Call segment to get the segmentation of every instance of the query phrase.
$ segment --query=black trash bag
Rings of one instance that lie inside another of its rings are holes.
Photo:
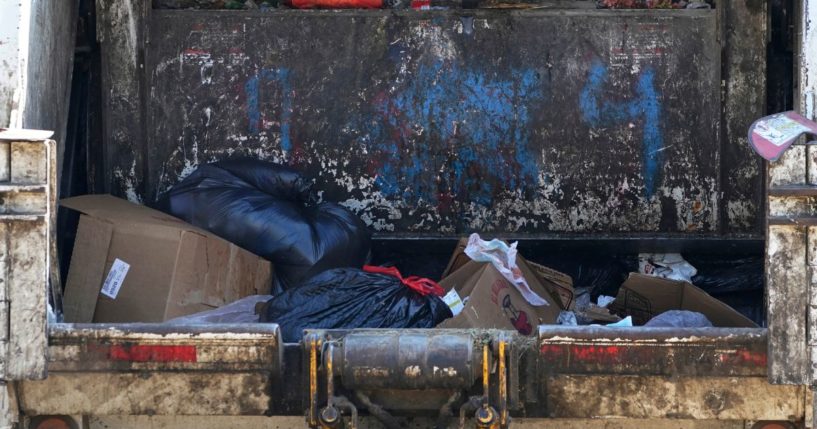
[[[697,312],[682,310],[669,310],[656,316],[647,322],[644,327],[661,327],[684,328],[700,328],[713,327],[713,325],[704,314]]]
[[[281,291],[295,286],[328,269],[343,267],[362,267],[367,261],[370,250],[370,234],[365,225],[356,215],[338,204],[326,202],[319,203],[311,188],[311,183],[294,170],[277,164],[253,159],[231,159],[201,166],[169,191],[159,204],[164,210],[192,224],[207,230],[252,252],[271,261],[274,265],[275,284],[274,290]]]
[[[260,322],[279,323],[284,342],[297,342],[302,338],[304,328],[322,329],[385,328],[432,328],[452,315],[448,305],[434,294],[422,295],[401,282],[397,277],[350,268],[341,268],[323,272],[299,287],[290,289],[268,301],[261,311]]]
[[[571,252],[567,251],[555,253],[536,252],[532,251],[525,254],[525,249],[520,249],[520,254],[524,254],[527,259],[554,269],[571,276],[574,288],[590,288],[590,295],[593,302],[601,295],[616,296],[619,288],[631,272],[637,271],[638,265],[637,257],[630,255],[612,255],[604,253],[586,252]]]
[[[710,294],[714,295],[753,290],[764,290],[764,264],[762,255],[747,256],[735,259],[709,257],[705,255],[698,256],[694,255],[689,256],[685,255],[685,259],[697,268],[697,273],[692,279],[692,283]]]

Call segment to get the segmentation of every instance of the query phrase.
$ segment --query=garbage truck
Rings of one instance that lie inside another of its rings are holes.
[[[378,329],[306,330],[299,342],[284,342],[277,324],[64,323],[57,314],[62,293],[56,241],[73,233],[58,219],[57,163],[74,152],[40,132],[0,131],[0,255],[0,428],[221,428],[225,427],[324,428],[470,427],[485,428],[813,428],[817,299],[813,289],[817,229],[815,159],[812,147],[799,141],[778,161],[764,164],[748,147],[746,129],[767,110],[767,92],[775,88],[768,65],[772,2],[745,0],[702,2],[703,8],[597,8],[609,2],[581,1],[486,2],[387,4],[375,9],[301,10],[254,2],[159,0],[97,0],[91,25],[99,51],[96,72],[98,139],[87,139],[81,171],[63,167],[62,174],[88,177],[88,193],[110,193],[149,206],[200,164],[240,155],[287,163],[313,179],[324,200],[337,201],[356,213],[374,233],[373,259],[402,261],[418,272],[433,272],[444,265],[458,238],[473,232],[517,242],[526,258],[654,252],[693,254],[716,260],[758,255],[764,268],[758,328],[665,328],[540,325],[529,335],[494,329]],[[790,8],[794,109],[814,120],[817,80],[817,1],[795,0]]]

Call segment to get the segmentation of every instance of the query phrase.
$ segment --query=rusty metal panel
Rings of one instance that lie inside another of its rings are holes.
[[[533,235],[560,232],[671,232],[717,234],[720,228],[720,51],[716,11],[443,11],[430,13],[377,11],[312,12],[296,11],[249,12],[153,10],[147,20],[149,40],[146,50],[146,139],[108,142],[118,153],[111,158],[115,193],[150,202],[202,162],[243,154],[287,163],[314,177],[325,199],[340,200],[382,235],[452,235],[472,231]],[[126,108],[110,113],[112,123],[139,120]],[[130,72],[113,78],[112,84],[131,84],[136,77]]]
[[[55,142],[48,140],[17,141],[26,138],[26,132],[22,132],[12,141],[0,134],[0,159],[7,162],[0,176],[7,180],[0,182],[0,332],[0,380],[11,380],[29,378],[44,378],[46,373],[46,317],[52,237],[51,229],[55,195],[52,189],[54,182]]]
[[[150,371],[155,373],[168,372],[238,372],[259,371],[280,378],[283,365],[283,349],[278,324],[165,325],[155,324],[51,324],[49,332],[48,368],[50,372],[69,372],[82,371],[89,372],[112,371],[117,372]]]
[[[541,374],[606,374],[642,376],[763,377],[767,374],[767,334],[765,329],[727,328],[693,329],[642,328],[637,330],[601,327],[583,327],[539,326],[537,371]]]

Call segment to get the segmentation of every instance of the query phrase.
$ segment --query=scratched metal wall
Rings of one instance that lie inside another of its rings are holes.
[[[138,177],[139,189],[116,190],[150,202],[201,163],[241,154],[287,163],[314,177],[324,199],[343,202],[383,235],[451,235],[477,231],[527,235],[596,232],[642,233],[647,232],[718,233],[722,221],[719,203],[721,142],[719,135],[721,58],[716,11],[600,11],[302,12],[197,12],[156,10],[149,21],[147,54],[147,148],[143,165],[124,158],[116,168]]]

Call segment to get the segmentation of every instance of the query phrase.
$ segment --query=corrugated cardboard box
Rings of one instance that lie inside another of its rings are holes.
[[[531,335],[539,324],[555,324],[561,309],[525,263],[519,266],[532,290],[547,301],[550,305],[535,307],[530,305],[509,281],[489,263],[482,263],[470,261],[442,280],[439,284],[448,292],[454,289],[465,304],[460,313],[438,325],[439,328],[483,328],[515,330],[525,335]]]
[[[215,308],[249,295],[269,294],[271,283],[271,266],[269,262],[214,235],[161,212],[107,195],[91,195],[62,200],[62,206],[82,212],[66,284],[64,305],[66,322],[158,322]]]
[[[608,306],[611,310],[619,314],[632,316],[635,325],[642,325],[654,317],[668,310],[685,310],[703,313],[715,327],[758,327],[755,323],[735,310],[688,282],[671,280],[637,273],[631,273],[620,289],[615,301]]]
[[[575,308],[573,281],[570,276],[545,266],[527,261],[521,254],[517,254],[517,265],[525,265],[536,275],[538,279],[552,297],[556,298],[562,309],[571,310]],[[461,238],[458,243],[442,275],[443,279],[463,266],[471,260],[465,252],[468,240],[467,238]]]

